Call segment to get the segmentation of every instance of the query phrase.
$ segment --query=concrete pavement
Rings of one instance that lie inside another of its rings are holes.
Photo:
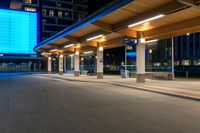
[[[189,80],[181,79],[177,79],[173,81],[153,80],[148,79],[147,78],[146,83],[136,83],[136,79],[132,78],[123,78],[123,79],[119,76],[104,76],[104,79],[97,79],[96,76],[90,76],[82,75],[79,77],[74,77],[73,74],[66,74],[62,75],[54,74],[41,74],[38,76],[45,76],[60,79],[71,81],[87,82],[96,83],[107,83],[120,86],[126,87],[143,90],[157,93],[184,98],[193,100],[200,101],[200,84],[199,80],[195,79],[187,79]]]
[[[195,101],[182,99],[133,89],[117,86],[105,83],[70,82],[52,78],[39,76],[29,75],[12,76],[12,78],[7,77],[5,78],[0,76],[0,133],[196,133],[200,132],[200,103]]]

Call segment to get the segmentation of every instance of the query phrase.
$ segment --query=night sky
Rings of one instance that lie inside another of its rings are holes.
[[[0,4],[0,8],[7,9],[8,9],[10,5],[10,1],[12,0],[1,0]]]
[[[112,1],[113,0],[89,0],[89,12],[91,13],[95,11],[96,10],[97,10],[106,4]]]

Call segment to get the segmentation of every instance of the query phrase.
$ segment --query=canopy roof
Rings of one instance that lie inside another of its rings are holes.
[[[69,54],[73,52],[77,49],[82,52],[96,49],[97,46],[100,45],[106,48],[111,48],[115,47],[122,46],[121,39],[123,36],[127,36],[135,38],[141,37],[147,40],[162,39],[194,32],[200,32],[200,8],[199,6],[200,0],[115,0],[98,11],[84,19],[65,29],[57,34],[46,40],[42,42],[35,47],[35,51],[40,52],[48,52],[53,49],[57,49],[54,53],[61,52],[64,54]],[[94,39],[95,36],[99,36],[98,38]],[[64,47],[70,44],[70,47]],[[72,46],[71,44],[77,44]]]

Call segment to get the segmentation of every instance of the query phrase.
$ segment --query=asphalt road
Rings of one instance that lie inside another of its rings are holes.
[[[59,80],[31,75],[9,74],[11,75],[0,74],[0,133],[200,133],[200,102],[178,98],[127,88],[107,84],[95,83],[85,83]]]

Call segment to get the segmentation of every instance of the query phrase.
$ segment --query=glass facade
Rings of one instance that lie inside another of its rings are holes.
[[[67,55],[66,62],[66,69],[67,71],[71,71],[74,70],[74,55],[69,55],[68,57]]]
[[[171,72],[172,70],[172,39],[167,39],[165,40],[161,40],[157,42],[146,44],[146,71],[149,72]]]
[[[175,74],[178,76],[185,76],[187,72],[188,74],[189,72],[190,76],[198,76],[200,72],[200,33],[193,33],[189,34],[176,37],[174,37],[174,62]],[[154,66],[154,68],[162,68],[162,70],[170,70],[171,62],[171,54],[172,50],[171,39],[160,40],[157,44],[147,46],[147,48],[152,50],[152,66]]]
[[[81,70],[85,71],[92,70],[96,71],[96,57],[94,52],[90,52],[92,53],[86,53],[82,55],[81,60]]]
[[[1,8],[0,13],[0,53],[5,54],[35,54],[35,51],[34,53],[33,49],[37,44],[37,35],[38,37],[37,30],[37,13],[24,12],[8,10],[2,10]]]
[[[80,56],[80,71],[96,70],[96,57],[94,52],[92,52],[90,53],[81,54]],[[68,56],[67,55],[66,62],[66,69],[67,71],[71,71],[74,70],[74,56],[73,54]]]
[[[38,27],[38,17],[37,13],[33,12],[28,12],[9,10],[4,10],[0,9],[0,72],[31,72],[46,71],[46,63],[43,57],[37,56],[33,49],[37,44],[38,42],[38,34],[39,36],[37,25]]]

